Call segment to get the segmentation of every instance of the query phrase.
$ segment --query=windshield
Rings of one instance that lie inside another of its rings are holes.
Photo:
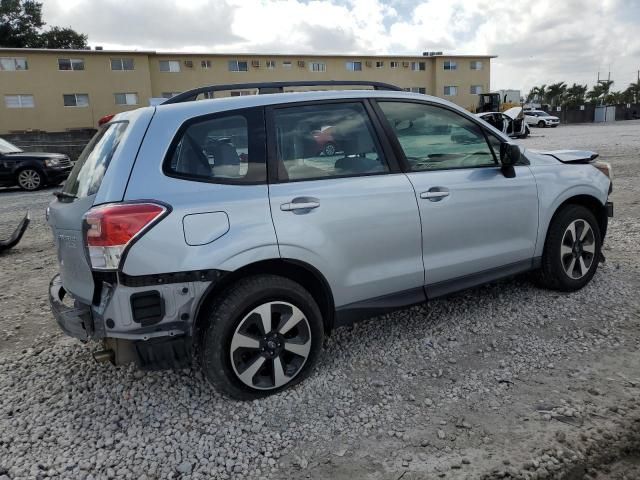
[[[4,154],[13,153],[19,153],[24,151],[7,141],[0,138],[0,153]]]

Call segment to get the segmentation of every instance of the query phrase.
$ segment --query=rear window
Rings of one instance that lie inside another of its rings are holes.
[[[170,176],[190,180],[217,183],[255,184],[265,182],[266,178],[264,131],[261,111],[253,109],[212,115],[192,119],[181,128],[173,142],[164,164],[164,173]]]
[[[65,184],[64,192],[80,198],[92,195],[97,193],[105,173],[129,123],[124,121],[111,123],[101,127],[82,152]]]

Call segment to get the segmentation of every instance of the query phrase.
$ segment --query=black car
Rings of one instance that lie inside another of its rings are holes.
[[[64,181],[72,170],[72,164],[68,156],[56,153],[26,152],[12,144],[0,138],[0,186],[10,186],[17,185],[24,190],[33,191],[47,185],[56,185]]]

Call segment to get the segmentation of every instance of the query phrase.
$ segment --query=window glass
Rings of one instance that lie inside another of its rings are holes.
[[[85,107],[89,105],[89,99],[88,94],[63,94],[63,100],[64,106],[73,107]]]
[[[175,60],[162,60],[160,61],[159,62],[159,68],[161,72],[171,72],[173,73],[180,72],[180,62]]]
[[[471,70],[482,70],[482,65],[483,67],[482,61],[472,61],[471,60],[470,65]]]
[[[374,131],[363,106],[358,103],[346,103],[342,104],[330,104],[283,108],[275,110],[275,122],[278,170],[278,177],[282,180],[300,180],[379,173],[389,171],[385,161],[376,143]]]
[[[346,62],[346,69],[349,71],[361,71],[362,69],[362,62],[358,61],[348,61],[350,62]]]
[[[398,68],[399,62],[395,61],[391,61],[390,64],[390,68],[392,68],[393,69]]]
[[[58,61],[59,70],[70,71],[68,70],[79,71],[84,70],[84,59],[79,59],[59,58]]]
[[[206,70],[211,69],[212,65],[212,64],[211,60],[201,60],[201,68]]]
[[[137,93],[115,93],[114,95],[115,99],[115,103],[118,105],[138,105],[138,97]]]
[[[326,65],[325,63],[317,62],[312,62],[314,63],[310,63],[310,70],[314,72],[325,72],[326,70]]]
[[[64,192],[74,195],[80,198],[95,194],[99,188],[105,173],[117,148],[128,125],[128,122],[112,122],[101,127],[96,134],[85,148],[78,159],[69,177],[64,186]]]
[[[248,65],[246,61],[242,61],[232,60],[228,62],[228,67],[229,71],[236,72],[243,72],[248,71]]]
[[[5,95],[5,106],[8,108],[34,108],[34,99],[33,95]]]
[[[123,71],[134,70],[134,60],[131,58],[111,58],[111,69],[117,71]]]
[[[15,71],[28,70],[28,64],[26,58],[15,58],[9,57],[11,58],[0,58],[0,71]]]
[[[444,70],[456,70],[457,68],[457,63],[454,61],[445,61],[444,64]]]
[[[391,102],[379,102],[380,107],[397,136],[412,171],[416,171],[495,166],[496,162],[480,126],[459,114],[440,107],[415,103]]]
[[[447,96],[456,96],[457,94],[457,86],[444,86],[444,95]]]
[[[165,166],[165,172],[179,176],[208,181],[257,182],[262,182],[266,180],[266,172],[264,155],[252,151],[249,139],[249,134],[251,119],[244,115],[235,113],[197,121],[183,130],[178,141],[172,149],[168,162]]]
[[[481,94],[482,92],[482,85],[472,85],[470,88],[470,93],[473,94]]]

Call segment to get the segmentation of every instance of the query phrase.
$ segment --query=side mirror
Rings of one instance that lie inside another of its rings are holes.
[[[508,142],[502,142],[500,149],[500,161],[503,166],[513,166],[519,162],[521,155],[520,147],[516,144],[506,143]]]
[[[500,148],[500,161],[502,165],[502,171],[503,175],[507,178],[514,178],[516,174],[515,173],[514,165],[517,164],[520,159],[521,155],[520,147],[516,144],[506,143],[508,142],[502,142]]]

